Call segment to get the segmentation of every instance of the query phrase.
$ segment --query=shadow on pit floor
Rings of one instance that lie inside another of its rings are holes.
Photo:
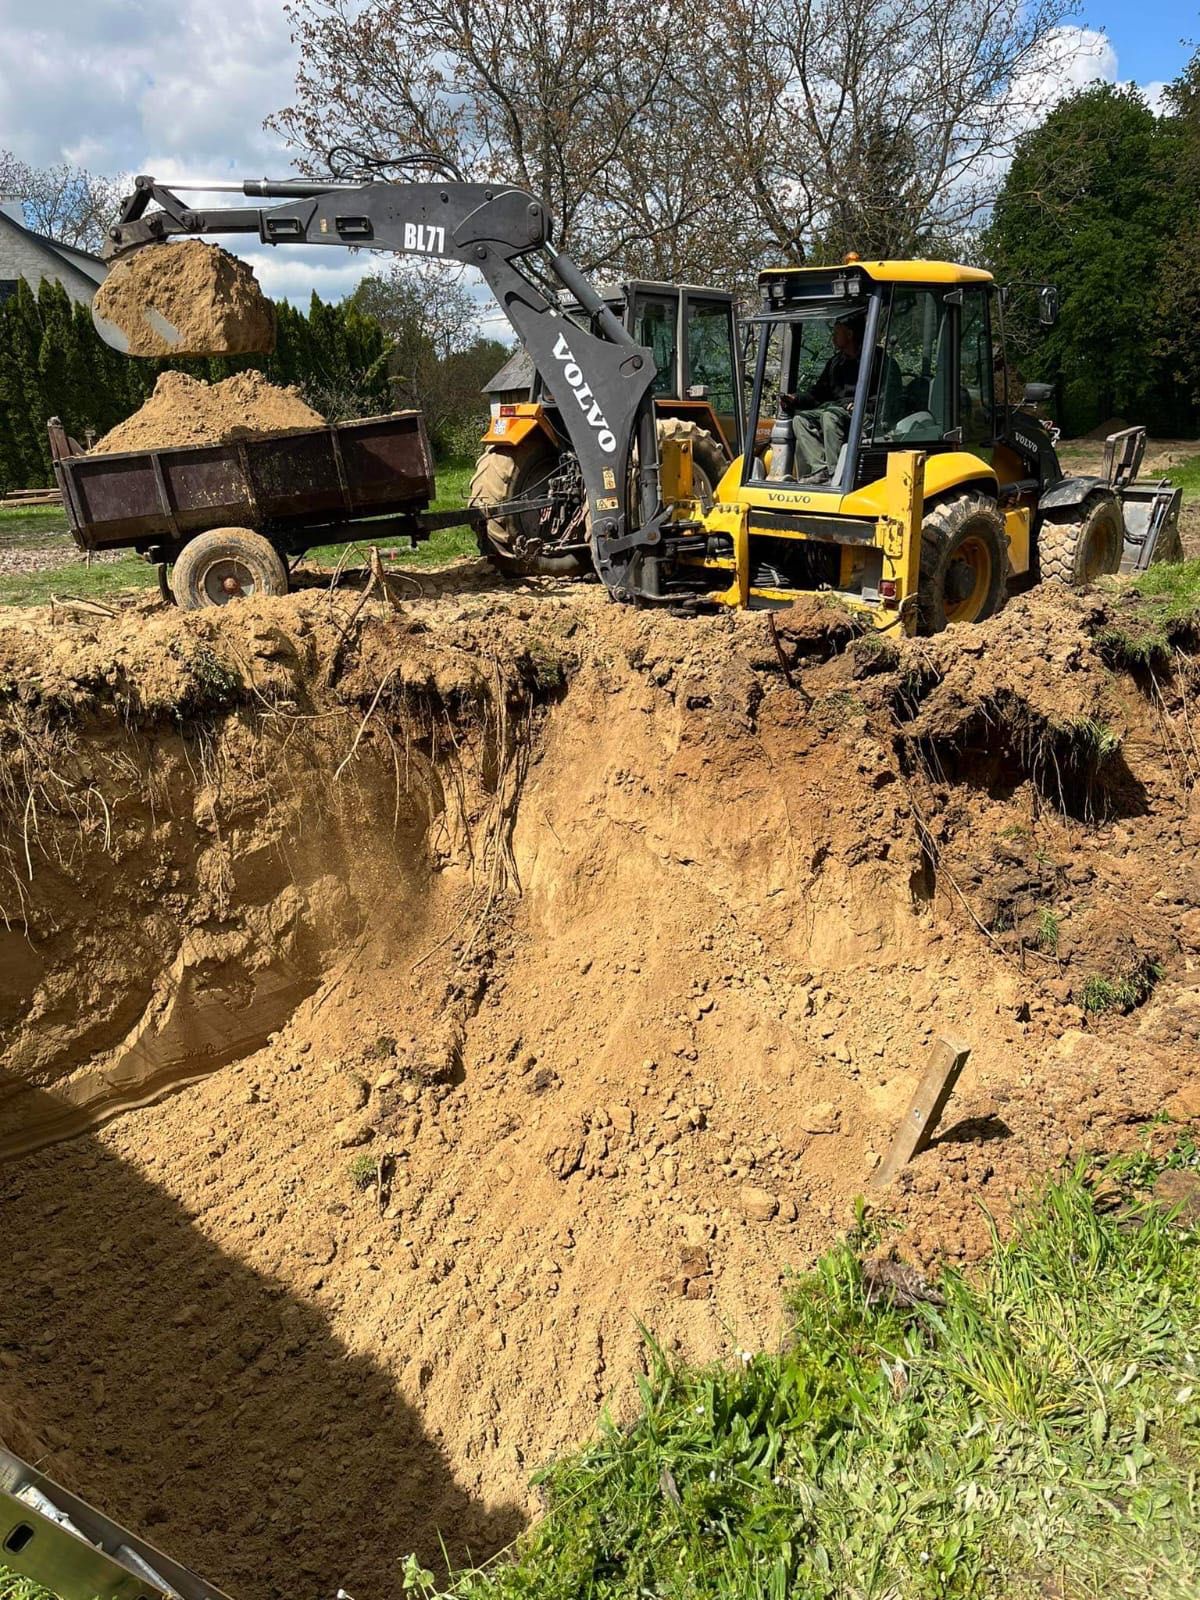
[[[331,1600],[340,1585],[360,1600],[380,1600],[401,1594],[401,1563],[410,1550],[438,1570],[441,1532],[453,1563],[484,1559],[511,1540],[524,1522],[515,1505],[485,1508],[457,1485],[443,1452],[378,1364],[347,1352],[317,1307],[226,1254],[202,1233],[179,1203],[89,1135],[0,1167],[0,1432],[17,1452],[31,1458],[31,1441],[42,1440],[44,1470],[239,1600]]]

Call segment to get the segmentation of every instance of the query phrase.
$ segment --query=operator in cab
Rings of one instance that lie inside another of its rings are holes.
[[[836,319],[831,334],[833,353],[806,394],[783,393],[780,398],[782,412],[791,418],[796,442],[795,475],[798,479],[828,479],[836,469],[841,448],[846,443],[860,368],[865,314],[859,311]],[[882,398],[885,410],[894,409],[900,386],[899,370],[889,354],[877,351],[875,389],[882,371],[885,392]]]
[[[806,394],[783,393],[780,397],[781,410],[791,418],[796,441],[795,476],[805,478],[832,472],[848,434],[850,414],[858,379],[863,325],[861,315],[838,318],[832,329],[833,353]]]

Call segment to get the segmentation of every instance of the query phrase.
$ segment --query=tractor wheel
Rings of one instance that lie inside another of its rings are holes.
[[[538,429],[513,450],[487,450],[479,459],[471,483],[469,504],[488,507],[519,498],[535,498],[544,493],[551,477],[560,470],[562,452]],[[490,517],[479,537],[480,550],[504,576],[516,578],[532,576],[575,577],[590,570],[590,559],[573,553],[557,555],[543,551],[533,554],[518,553],[518,541],[533,541],[543,537],[539,511],[530,511],[503,518]]]
[[[1008,567],[1007,540],[1002,516],[994,500],[979,493],[968,493],[935,506],[927,512],[923,522],[918,604],[920,633],[933,634],[952,624],[979,622],[999,611],[1004,601]]]
[[[1064,509],[1060,519],[1049,513],[1043,518],[1037,538],[1040,579],[1070,585],[1088,584],[1103,575],[1117,573],[1120,568],[1124,543],[1124,524],[1119,504],[1114,496],[1104,492],[1093,492],[1077,507]]]
[[[184,610],[194,610],[213,605],[224,605],[238,598],[266,595],[282,595],[288,592],[289,583],[286,565],[275,547],[263,536],[249,529],[229,527],[209,531],[194,537],[185,544],[171,571],[171,587],[178,606]]]
[[[470,491],[470,505],[490,506],[521,497],[535,498],[561,466],[566,451],[561,451],[539,430],[514,450],[488,450],[479,458]],[[591,570],[590,557],[542,551],[534,555],[521,555],[514,547],[519,539],[532,541],[544,536],[539,528],[539,512],[527,512],[508,517],[491,517],[479,539],[481,552],[506,576],[579,576]],[[675,417],[658,421],[658,439],[691,437],[693,448],[693,474],[696,496],[706,509],[713,503],[716,486],[729,464],[721,445],[713,435],[693,422]],[[590,519],[585,516],[584,528],[590,532]]]
[[[692,442],[693,482],[695,496],[706,510],[712,505],[717,485],[730,463],[721,445],[712,433],[693,422],[682,418],[665,418],[659,420],[657,427],[660,449],[664,440],[690,438]]]

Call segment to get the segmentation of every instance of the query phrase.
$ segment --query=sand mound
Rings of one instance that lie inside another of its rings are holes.
[[[255,438],[323,426],[324,418],[305,403],[296,389],[274,386],[258,371],[245,371],[212,385],[173,370],[160,375],[152,395],[140,409],[93,445],[92,454],[221,443],[242,438]]]
[[[145,247],[115,260],[94,299],[94,308],[127,338],[130,355],[146,357],[173,357],[270,353],[275,347],[275,318],[271,303],[264,297],[250,267],[216,245],[192,239]]]
[[[780,1277],[839,1238],[919,1079],[927,1040],[945,1032],[973,1050],[938,1139],[888,1195],[886,1239],[920,1259],[968,1260],[988,1242],[980,1201],[1006,1226],[1014,1191],[1065,1156],[1137,1146],[1159,1113],[1200,1114],[1200,819],[1187,718],[1195,687],[1161,677],[1150,691],[1106,664],[1098,641],[1119,602],[1035,591],[980,628],[919,641],[855,643],[830,660],[819,615],[794,616],[783,638],[797,658],[788,684],[761,614],[683,620],[610,605],[595,588],[471,592],[444,578],[445,594],[354,626],[316,594],[185,615],[151,605],[69,635],[31,622],[0,630],[0,681],[14,686],[0,728],[0,986],[0,1226],[12,1244],[0,1318],[0,1422],[46,1444],[47,1469],[246,1600],[345,1589],[365,1600],[395,1596],[404,1554],[487,1557],[535,1510],[528,1473],[591,1429],[599,1404],[627,1407],[643,1323],[688,1357],[726,1356],[778,1336]],[[1084,1012],[1081,990],[1137,960],[1154,964],[1158,987],[1128,1014]],[[97,1128],[100,1117],[176,1086],[176,1093]]]

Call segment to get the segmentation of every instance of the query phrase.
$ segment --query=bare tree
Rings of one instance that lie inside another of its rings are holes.
[[[268,120],[312,170],[324,170],[329,145],[349,144],[394,172],[400,156],[422,151],[463,177],[511,181],[540,195],[559,221],[559,240],[594,271],[745,284],[763,262],[859,249],[861,253],[918,253],[974,227],[993,196],[1015,137],[1039,118],[1053,96],[1064,57],[1079,50],[1079,34],[1060,28],[1071,0],[692,0],[686,10],[663,0],[413,0],[296,0],[290,11],[299,57],[295,103]]]
[[[466,178],[512,182],[540,196],[557,219],[558,241],[594,271],[624,271],[630,259],[654,261],[660,248],[670,254],[682,229],[703,236],[700,218],[715,219],[715,175],[703,163],[687,161],[686,129],[665,140],[664,133],[684,96],[679,72],[694,73],[697,64],[675,9],[662,0],[460,0],[299,0],[289,11],[299,55],[295,104],[267,120],[298,151],[311,171],[323,168],[330,145],[349,144],[393,171],[404,154],[431,152],[442,167]]]
[[[34,231],[83,250],[98,251],[104,241],[108,227],[117,218],[122,190],[121,182],[91,173],[88,169],[63,163],[41,169],[19,159],[10,151],[0,149],[0,195],[21,202],[27,225]]]
[[[959,234],[977,224],[993,197],[1016,138],[1042,116],[1054,96],[1064,63],[1081,48],[1078,34],[1061,28],[1070,0],[708,0],[715,26],[697,111],[714,164],[742,167],[745,187],[779,251],[794,261],[813,253],[914,254],[940,236]]]

